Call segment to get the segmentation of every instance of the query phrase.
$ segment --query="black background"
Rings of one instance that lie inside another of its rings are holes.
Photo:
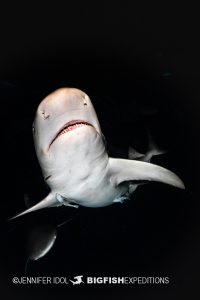
[[[196,7],[163,3],[158,5],[120,1],[94,3],[78,2],[74,1],[73,4],[37,6],[30,3],[16,6],[9,4],[1,10],[2,17],[1,34],[0,67],[1,127],[2,171],[1,222],[1,287],[2,299],[33,297],[40,295],[44,298],[73,296],[83,298],[91,295],[98,298],[133,299],[159,298],[166,299],[193,299],[197,296],[199,280],[199,207],[198,184],[199,154],[199,81],[200,77],[199,40],[199,20]],[[147,129],[149,130],[160,148],[167,149],[168,153],[152,161],[168,168],[178,174],[183,179],[187,190],[181,191],[163,184],[154,183],[138,188],[131,200],[123,204],[97,209],[80,208],[77,213],[71,208],[51,209],[36,213],[6,224],[8,218],[25,209],[24,192],[28,193],[33,202],[39,201],[48,191],[43,181],[34,151],[31,129],[36,107],[46,94],[61,86],[73,86],[84,90],[90,97],[96,109],[106,139],[109,154],[116,157],[126,157],[129,144],[143,152],[147,150]],[[170,276],[170,284],[166,286],[82,286],[78,287],[58,286],[14,286],[11,281],[13,276],[23,276],[26,261],[25,244],[29,229],[37,224],[46,223],[56,225],[67,219],[73,219],[58,230],[58,236],[54,247],[48,255],[37,262],[31,262],[28,269],[28,275],[41,276],[75,276],[80,274],[95,276]]]

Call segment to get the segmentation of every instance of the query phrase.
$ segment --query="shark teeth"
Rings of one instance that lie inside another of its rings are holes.
[[[66,124],[65,125],[63,128],[61,128],[52,141],[49,146],[49,148],[50,148],[54,141],[60,136],[66,133],[81,127],[84,126],[92,126],[91,124],[84,121],[80,121],[78,120],[76,121],[71,121]]]
[[[77,123],[70,125],[66,127],[59,133],[57,137],[65,133],[73,130],[80,127],[84,126],[88,126],[90,124],[82,122],[81,123]]]

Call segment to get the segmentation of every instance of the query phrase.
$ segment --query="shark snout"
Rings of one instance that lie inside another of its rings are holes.
[[[87,108],[89,108],[90,104],[90,100],[88,96],[83,92],[80,90],[73,88],[61,88],[52,93],[45,98],[40,104],[38,108],[37,113],[38,117],[44,120],[46,120],[50,118],[51,117],[56,117],[62,114],[67,112],[70,114],[73,111],[77,110],[81,110],[87,112]]]

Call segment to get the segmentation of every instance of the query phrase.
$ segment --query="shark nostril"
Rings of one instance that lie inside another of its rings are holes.
[[[41,113],[43,116],[44,120],[50,117],[50,115],[49,114],[45,114],[45,111],[41,111]]]
[[[84,94],[82,97],[84,106],[87,106],[87,96]]]

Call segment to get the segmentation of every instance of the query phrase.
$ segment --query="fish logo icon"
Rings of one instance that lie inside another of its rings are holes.
[[[74,277],[74,281],[72,280],[68,280],[71,281],[73,285],[80,285],[80,284],[85,282],[82,280],[83,275],[78,275],[80,276],[76,276]]]

